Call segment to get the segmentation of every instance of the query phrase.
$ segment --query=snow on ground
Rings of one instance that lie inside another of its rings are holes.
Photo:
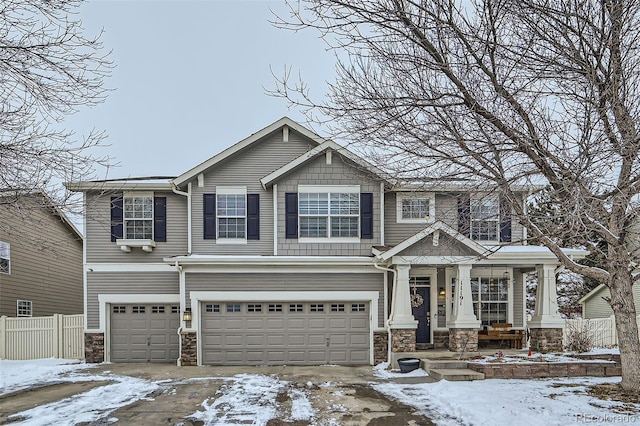
[[[609,362],[614,363],[614,361],[609,361],[598,359],[582,359],[565,354],[548,354],[536,353],[531,356],[523,355],[506,355],[502,356],[498,355],[473,358],[467,360],[468,362],[479,363],[539,363],[544,362],[559,363],[574,362],[597,363]]]
[[[595,384],[619,382],[620,378],[558,378],[560,379],[504,380],[494,379],[469,382],[452,382],[444,380],[435,383],[408,385],[389,383],[372,384],[375,389],[387,395],[415,408],[422,414],[430,418],[438,425],[472,425],[477,426],[538,424],[563,426],[568,424],[585,423],[601,425],[614,422],[627,423],[640,422],[640,413],[626,414],[618,414],[610,409],[614,407],[623,407],[621,403],[605,401],[591,397],[585,393],[586,386]]]
[[[269,376],[257,374],[240,374],[228,379],[230,383],[224,384],[217,393],[218,397],[211,404],[208,399],[202,403],[203,411],[197,411],[188,418],[202,421],[206,424],[232,425],[239,424],[266,425],[268,421],[278,417],[279,413],[278,394],[282,392],[287,392],[292,402],[291,414],[292,420],[311,420],[315,413],[308,398],[308,394],[298,389],[289,390],[289,382],[280,380],[275,376]]]
[[[384,378],[386,379],[400,377],[425,377],[429,374],[424,370],[420,368],[414,370],[407,373],[400,373],[399,369],[388,370],[389,364],[388,362],[383,362],[373,367],[373,371],[375,376],[379,378]]]
[[[640,405],[635,405],[636,412],[623,411],[620,403],[600,400],[586,394],[586,387],[594,384],[619,382],[620,378],[571,378],[524,380],[488,380],[469,382],[443,382],[412,384],[394,383],[395,377],[425,376],[423,369],[404,374],[386,371],[388,365],[382,364],[374,367],[373,372],[379,382],[370,384],[375,389],[416,409],[439,425],[464,425],[528,424],[563,425],[577,423],[601,424],[624,423],[640,423]],[[90,423],[107,417],[118,408],[146,398],[154,391],[178,381],[151,381],[108,373],[92,374],[87,365],[61,360],[48,359],[28,361],[0,361],[0,374],[3,394],[24,388],[65,381],[108,380],[112,383],[56,402],[31,409],[12,416],[13,424],[44,425],[68,425],[84,422]],[[306,421],[313,425],[318,416],[310,397],[314,384],[295,384],[281,380],[275,375],[241,374],[223,379],[224,383],[215,399],[207,399],[202,402],[202,409],[193,414],[192,418],[202,420],[205,424],[228,425],[248,424],[265,425],[270,420],[283,415],[282,405],[290,404],[291,408],[287,421]],[[332,387],[335,383],[328,382],[318,384],[321,388]],[[338,403],[332,408],[341,413]],[[342,391],[337,390],[332,393],[339,397]]]

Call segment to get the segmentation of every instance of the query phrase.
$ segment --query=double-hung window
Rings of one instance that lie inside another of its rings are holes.
[[[435,221],[435,195],[432,193],[398,193],[396,210],[398,223],[429,223]]]
[[[298,200],[299,226],[299,235],[301,239],[332,239],[355,240],[359,239],[360,213],[360,190],[358,186],[336,186],[332,187],[310,186],[300,186]]]
[[[129,240],[153,240],[153,213],[154,199],[152,193],[125,194],[123,200],[124,239]]]
[[[475,315],[482,324],[488,326],[494,323],[504,323],[508,322],[508,305],[509,297],[508,286],[509,280],[504,278],[491,278],[484,277],[480,278],[472,278],[471,282],[473,306]]]
[[[0,273],[6,274],[10,274],[10,244],[5,242],[0,241]]]
[[[472,197],[470,201],[471,237],[474,241],[495,242],[499,241],[500,232],[499,228],[500,222],[500,205],[499,198],[495,196],[485,196],[481,197]]]
[[[216,200],[217,238],[219,242],[228,241],[246,241],[247,235],[247,192],[246,187],[222,187],[218,186],[216,190]]]

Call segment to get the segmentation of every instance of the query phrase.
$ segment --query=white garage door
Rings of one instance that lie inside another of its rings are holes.
[[[179,337],[177,333],[179,325],[179,306],[175,305],[147,304],[132,304],[130,305],[111,305],[110,326],[110,344],[111,362],[175,362],[179,354]]]
[[[361,365],[370,363],[370,348],[369,303],[359,302],[227,302],[223,303],[201,303],[203,364],[224,365],[305,365],[334,364]]]

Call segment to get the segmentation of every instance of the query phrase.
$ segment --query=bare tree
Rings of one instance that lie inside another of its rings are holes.
[[[640,345],[632,289],[638,258],[629,245],[638,235],[633,233],[640,183],[638,123],[639,91],[640,6],[636,0],[474,0],[309,0],[290,3],[290,15],[276,19],[276,25],[295,30],[314,27],[336,52],[337,78],[330,86],[327,98],[317,101],[308,96],[308,87],[284,74],[273,93],[318,116],[327,116],[335,125],[329,129],[332,137],[342,138],[377,160],[379,164],[402,178],[427,182],[453,178],[494,185],[511,201],[519,220],[529,229],[529,238],[548,247],[568,270],[608,285],[619,337],[624,389],[640,391]],[[524,182],[549,186],[546,200],[557,214],[553,221],[531,221],[511,188]],[[559,242],[570,240],[592,251],[606,250],[606,268],[578,264],[561,251]],[[593,235],[605,243],[594,244]]]
[[[108,157],[98,155],[95,149],[100,146],[104,138],[104,133],[94,131],[77,141],[73,131],[64,130],[63,119],[83,106],[93,106],[101,102],[107,94],[102,81],[110,74],[111,65],[98,37],[86,39],[79,19],[74,15],[81,4],[81,0],[3,0],[0,7],[0,203],[15,206],[15,213],[25,214],[20,203],[21,194],[44,190],[60,208],[69,207],[69,193],[62,188],[61,182],[83,179],[93,175],[96,165],[109,166]]]

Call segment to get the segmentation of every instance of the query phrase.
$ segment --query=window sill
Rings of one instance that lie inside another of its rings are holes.
[[[316,238],[302,237],[298,239],[298,242],[303,244],[306,243],[360,243],[360,238],[351,238],[347,237],[339,238]]]
[[[397,223],[419,224],[426,224],[435,222],[435,218],[433,217],[426,217],[428,218],[416,219],[405,219],[399,218],[397,219]]]
[[[155,241],[147,239],[143,240],[131,239],[116,239],[116,245],[118,245],[123,252],[129,253],[132,247],[140,247],[143,251],[148,252],[152,252],[156,245]]]
[[[216,244],[225,245],[246,245],[248,240],[244,239],[224,238],[223,238],[219,238],[216,240]]]

